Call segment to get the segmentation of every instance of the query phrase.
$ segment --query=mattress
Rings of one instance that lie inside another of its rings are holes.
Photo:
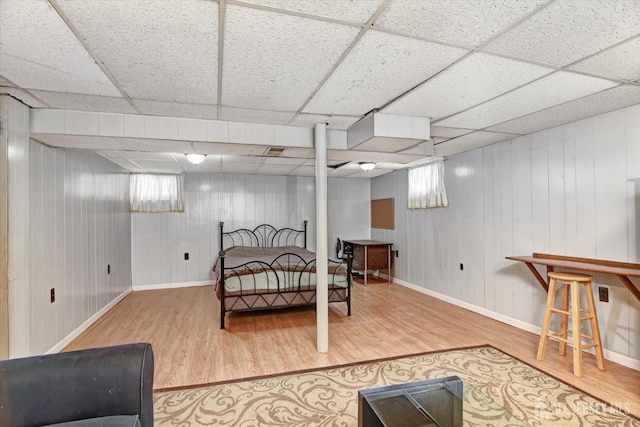
[[[288,292],[314,288],[317,282],[315,267],[315,253],[302,248],[293,246],[277,247],[252,247],[236,246],[226,249],[225,254],[225,295],[233,293],[242,294],[281,292]],[[328,270],[328,281],[330,288],[348,288],[347,268],[344,263],[329,261]],[[219,298],[221,293],[219,288],[221,276],[220,265],[220,259],[217,259],[213,269],[216,275],[216,289]]]

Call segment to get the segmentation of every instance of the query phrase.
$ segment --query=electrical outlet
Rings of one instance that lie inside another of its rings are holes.
[[[463,263],[461,263],[459,264],[459,268],[462,272],[464,270],[464,266]]]
[[[107,266],[107,274],[111,274],[111,268],[109,263]]]
[[[604,302],[609,302],[609,294],[608,289],[607,287],[599,286],[598,289],[599,301]]]
[[[50,302],[53,303],[55,302],[55,288],[51,288],[50,291]]]
[[[187,252],[188,253],[184,253],[184,259],[185,261],[189,260],[189,253]]]

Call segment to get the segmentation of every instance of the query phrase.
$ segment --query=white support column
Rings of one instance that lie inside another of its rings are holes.
[[[3,95],[0,99],[0,359],[5,359],[9,358],[9,301],[8,248],[8,181],[8,155],[7,104],[7,97]]]
[[[321,353],[328,353],[329,345],[328,314],[328,280],[327,215],[327,165],[326,136],[327,132],[325,123],[315,125],[314,143],[315,147],[316,205],[316,301],[317,323],[317,350]]]
[[[0,125],[3,129],[0,133],[2,150],[7,150],[6,169],[3,173],[7,173],[6,189],[7,193],[7,220],[10,225],[6,238],[8,245],[7,254],[0,255],[6,258],[7,269],[1,272],[8,277],[8,288],[2,291],[2,298],[8,298],[8,315],[9,357],[14,358],[33,355],[31,324],[34,317],[33,306],[30,296],[33,291],[31,280],[30,235],[30,145],[29,134],[30,110],[28,106],[9,96],[3,94],[0,98]],[[8,328],[2,319],[0,328]]]

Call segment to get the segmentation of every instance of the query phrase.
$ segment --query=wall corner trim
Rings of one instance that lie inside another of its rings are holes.
[[[133,291],[143,291],[165,289],[169,289],[190,287],[205,286],[214,285],[216,281],[197,281],[193,282],[167,283],[163,284],[141,285],[133,285]]]
[[[63,350],[67,346],[76,338],[93,324],[130,293],[133,291],[130,287],[109,303],[84,322],[68,335],[44,353],[47,354],[57,353]]]

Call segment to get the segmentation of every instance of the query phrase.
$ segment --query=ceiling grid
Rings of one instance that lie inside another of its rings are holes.
[[[328,175],[370,178],[404,167],[429,155],[447,156],[640,103],[640,0],[534,0],[519,2],[508,0],[421,1],[405,0],[183,0],[177,3],[160,0],[0,0],[0,94],[9,94],[36,109],[136,115],[149,124],[155,118],[193,119],[192,125],[214,129],[235,122],[234,128],[271,129],[264,126],[288,126],[307,130],[324,121],[334,134],[328,160],[345,166],[329,169]],[[220,171],[240,173],[313,176],[313,149],[287,146],[279,158],[263,158],[266,146],[258,144],[173,139],[159,130],[150,137],[35,133],[33,138],[51,146],[93,149],[129,171]],[[362,150],[347,149],[345,132],[369,112],[431,119],[431,140],[407,150],[403,142],[380,142]],[[203,164],[192,166],[184,158],[184,153],[195,151],[209,155]],[[377,162],[375,171],[364,174],[357,165],[361,161]]]

